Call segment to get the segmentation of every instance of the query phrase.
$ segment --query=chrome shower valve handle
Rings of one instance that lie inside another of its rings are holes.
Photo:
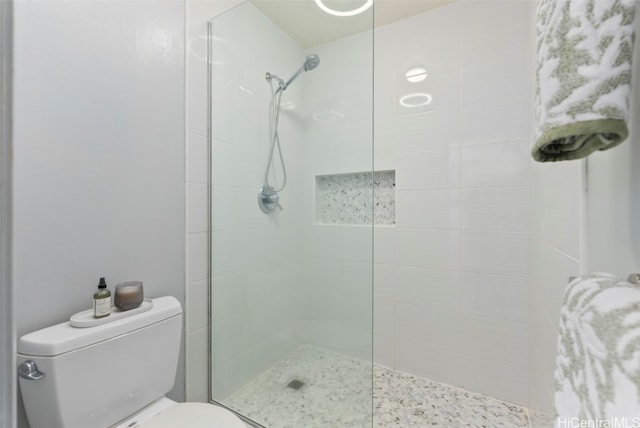
[[[272,187],[268,185],[264,185],[258,192],[258,202],[260,207],[263,212],[268,214],[273,212],[277,208],[283,209],[279,202],[279,194]]]

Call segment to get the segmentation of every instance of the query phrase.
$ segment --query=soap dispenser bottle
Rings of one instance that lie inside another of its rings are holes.
[[[111,292],[107,289],[107,285],[104,277],[101,277],[99,281],[98,290],[94,293],[93,298],[93,306],[94,318],[101,318],[105,317],[109,315],[111,311]]]

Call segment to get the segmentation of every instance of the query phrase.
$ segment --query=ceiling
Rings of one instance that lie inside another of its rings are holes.
[[[452,3],[457,0],[375,0],[374,7],[362,14],[350,17],[335,17],[320,10],[313,0],[251,0],[252,3],[293,39],[306,49],[371,29],[373,19],[376,28],[409,17]],[[365,0],[325,0],[325,4],[340,10],[357,7],[363,4]]]

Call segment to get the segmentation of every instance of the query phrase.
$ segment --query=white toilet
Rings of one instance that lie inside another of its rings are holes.
[[[20,338],[18,345],[19,382],[26,412],[31,428],[226,428],[246,428],[245,424],[233,413],[221,407],[204,403],[176,403],[163,396],[172,389],[177,367],[182,326],[182,310],[179,302],[173,297],[161,297],[152,300],[152,309],[118,319],[114,317],[101,325],[87,328],[76,328],[66,322],[31,333]]]

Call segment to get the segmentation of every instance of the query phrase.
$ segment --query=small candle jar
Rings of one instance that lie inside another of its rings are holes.
[[[115,290],[114,303],[116,307],[122,311],[125,311],[137,308],[143,302],[143,283],[140,281],[131,281],[117,284]]]

